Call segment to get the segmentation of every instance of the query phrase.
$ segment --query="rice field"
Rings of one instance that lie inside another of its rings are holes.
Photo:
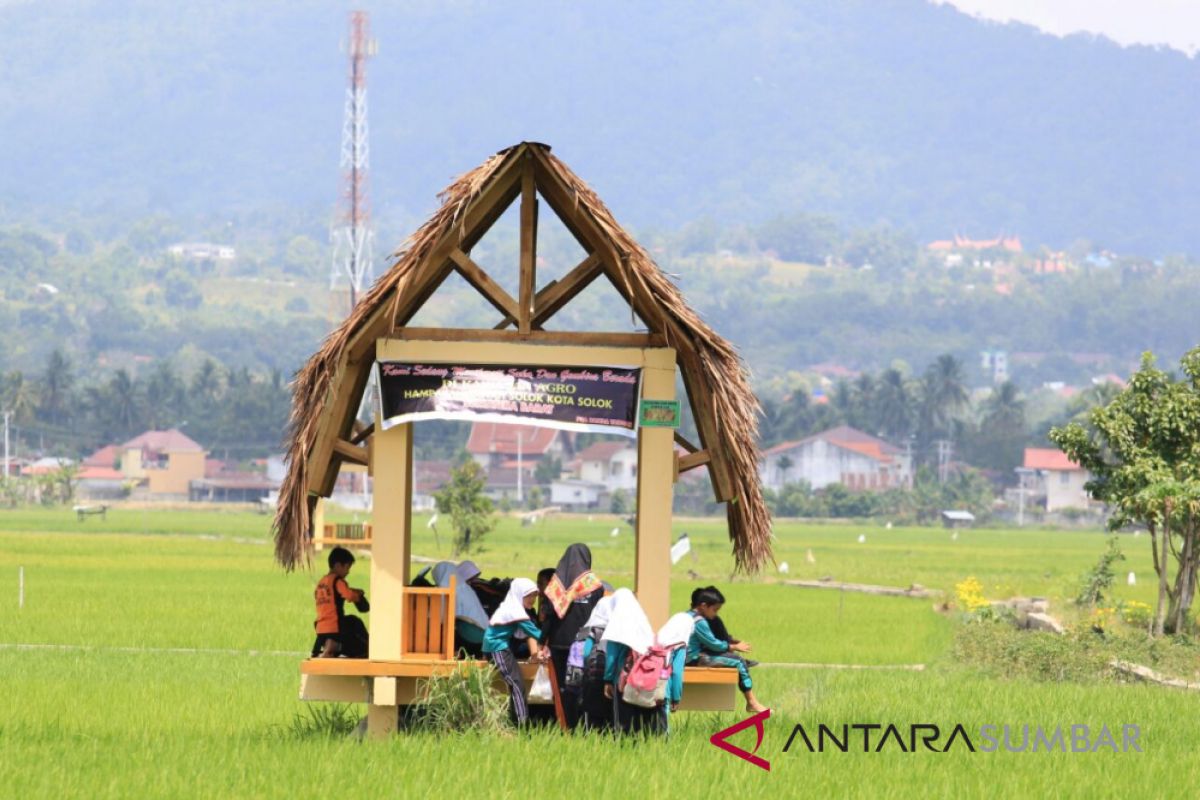
[[[321,570],[286,574],[273,565],[265,515],[113,509],[107,520],[76,521],[69,511],[0,511],[0,669],[9,701],[0,719],[0,796],[205,797],[429,796],[442,791],[459,796],[525,797],[559,788],[603,787],[605,796],[743,793],[848,797],[1077,796],[1183,796],[1200,776],[1193,757],[1200,697],[1143,685],[1044,683],[993,679],[953,661],[950,652],[956,620],[932,611],[932,602],[790,587],[784,578],[821,578],[949,590],[967,574],[978,577],[990,597],[1037,593],[1060,603],[1105,547],[1101,533],[985,530],[960,532],[839,525],[778,524],[776,551],[789,572],[732,580],[728,543],[715,521],[678,521],[695,549],[674,568],[673,596],[681,609],[693,585],[717,582],[730,600],[722,616],[766,664],[926,665],[924,671],[758,668],[758,693],[773,709],[759,753],[773,766],[767,773],[712,748],[707,738],[744,714],[679,714],[666,741],[623,741],[537,731],[498,738],[407,735],[382,744],[296,736],[291,723],[309,707],[297,700],[297,660],[311,644],[311,590]],[[785,743],[797,723],[814,732],[819,725],[936,723],[946,732],[961,723],[976,741],[980,725],[1019,726],[1139,725],[1142,752],[946,752],[811,752]],[[486,574],[531,575],[574,540],[592,545],[597,571],[617,585],[632,584],[632,531],[613,517],[557,519],[527,529],[507,519],[474,557]],[[1122,545],[1139,583],[1117,587],[1120,597],[1152,601],[1147,541],[1123,536]],[[412,552],[431,559],[448,554],[449,531],[440,530],[442,550],[422,518]],[[369,563],[362,559],[350,581],[369,589]],[[25,568],[25,607],[17,610],[17,568]],[[750,749],[755,734],[746,730],[733,740]]]

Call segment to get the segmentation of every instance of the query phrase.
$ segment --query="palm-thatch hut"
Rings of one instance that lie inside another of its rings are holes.
[[[734,558],[739,569],[754,571],[770,560],[770,519],[758,484],[757,404],[738,353],[689,307],[680,292],[614,218],[595,193],[543,144],[525,142],[501,151],[455,181],[441,194],[442,206],[403,246],[392,265],[296,376],[287,446],[289,463],[274,523],[276,558],[287,570],[305,561],[319,501],[331,493],[342,463],[366,465],[375,478],[372,586],[374,607],[370,661],[400,661],[405,656],[404,619],[384,619],[383,609],[404,609],[408,581],[411,483],[411,423],[383,429],[380,421],[364,426],[355,419],[376,359],[415,359],[427,363],[505,363],[636,366],[642,369],[642,400],[675,400],[677,369],[700,436],[695,444],[667,428],[640,428],[636,591],[653,621],[667,617],[672,484],[680,473],[706,465],[717,501],[725,502]],[[644,324],[648,333],[547,332],[545,322],[600,276],[608,279]],[[501,317],[493,330],[413,328],[408,322],[452,272],[457,272],[496,309]],[[521,223],[519,297],[512,297],[470,258],[471,249],[519,196]],[[547,203],[588,255],[561,279],[536,288],[537,195]],[[384,705],[401,700],[394,685],[383,691]]]

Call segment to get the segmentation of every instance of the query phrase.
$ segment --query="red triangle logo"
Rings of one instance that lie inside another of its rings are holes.
[[[755,755],[762,742],[764,735],[764,723],[770,716],[771,711],[768,709],[718,732],[710,737],[710,743],[766,771],[770,771],[770,762]],[[757,734],[757,739],[753,752],[748,752],[727,741],[729,737],[751,726],[755,727]]]

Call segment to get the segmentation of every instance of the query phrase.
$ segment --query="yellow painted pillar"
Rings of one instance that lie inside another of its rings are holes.
[[[640,428],[638,435],[638,470],[635,593],[655,629],[665,623],[670,614],[670,557],[674,471],[674,429],[664,428]],[[649,400],[674,400],[676,384],[675,354],[673,349],[646,350],[642,381],[642,398]]]
[[[401,654],[403,591],[408,579],[411,539],[412,454],[412,423],[398,425],[384,432],[377,422],[374,446],[371,450],[374,483],[373,506],[373,534],[370,595],[372,605],[369,655],[371,660],[400,660]],[[376,692],[384,703],[368,706],[368,734],[375,739],[395,732],[398,710],[393,692]]]

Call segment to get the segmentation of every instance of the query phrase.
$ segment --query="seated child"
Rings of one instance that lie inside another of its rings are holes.
[[[512,579],[507,595],[491,618],[489,626],[483,638],[482,651],[492,662],[509,688],[512,713],[518,724],[525,725],[529,715],[522,678],[512,647],[514,637],[520,633],[528,637],[531,657],[539,657],[537,642],[542,633],[530,618],[529,612],[532,608],[538,592],[536,584],[532,581],[524,578]]]
[[[370,610],[363,590],[350,588],[345,580],[355,561],[353,554],[341,547],[335,547],[328,555],[329,572],[318,583],[314,592],[317,616],[315,623],[316,638],[311,657],[334,657],[341,655],[351,658],[367,658],[369,638],[365,625],[359,617],[344,614],[344,603],[349,600],[362,612]]]
[[[737,644],[741,641],[730,634],[719,614],[708,621],[712,634],[716,639],[728,641],[732,645]],[[755,660],[743,657],[740,653],[732,650],[725,655],[731,658],[741,659],[745,662],[747,667],[752,667],[757,666],[759,662]],[[696,600],[699,593],[705,589],[698,588],[693,591],[691,600],[693,608],[696,604]]]
[[[738,668],[739,677],[738,685],[746,700],[747,711],[760,712],[767,709],[755,697],[747,663],[737,654],[751,650],[750,645],[745,642],[732,643],[716,637],[711,630],[710,621],[717,616],[725,601],[723,594],[713,585],[693,592],[691,613],[696,619],[696,626],[688,642],[687,663],[701,666]]]

